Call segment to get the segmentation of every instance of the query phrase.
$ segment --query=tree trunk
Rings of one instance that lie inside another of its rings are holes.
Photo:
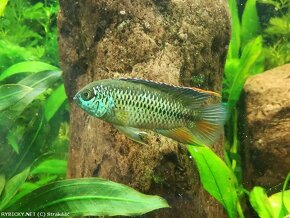
[[[68,171],[68,178],[96,176],[105,178],[128,185],[142,192],[160,195],[167,199],[172,208],[164,209],[148,214],[143,217],[225,217],[222,207],[202,189],[196,168],[187,151],[186,146],[164,137],[154,134],[150,134],[150,142],[148,146],[141,145],[133,142],[110,125],[85,113],[73,103],[72,98],[79,89],[92,81],[115,77],[133,77],[144,78],[176,85],[199,87],[220,92],[223,72],[223,67],[230,35],[230,21],[226,1],[196,0],[114,0],[83,1],[60,0],[61,9],[58,20],[59,36],[59,45],[61,65],[64,72],[64,81],[70,104],[70,141]],[[223,153],[221,140],[213,148],[219,154]]]

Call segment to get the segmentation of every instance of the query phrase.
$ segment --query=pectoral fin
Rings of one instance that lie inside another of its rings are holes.
[[[147,139],[147,132],[141,130],[137,128],[129,127],[124,126],[114,125],[116,129],[117,129],[127,136],[129,138],[141,144],[146,145],[148,144]]]

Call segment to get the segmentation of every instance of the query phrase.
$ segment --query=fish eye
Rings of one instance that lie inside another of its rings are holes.
[[[93,98],[94,96],[92,90],[87,90],[81,93],[81,95],[82,99],[86,101],[87,101]]]

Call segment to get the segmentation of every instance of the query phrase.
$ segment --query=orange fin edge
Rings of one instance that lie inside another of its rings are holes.
[[[167,130],[161,129],[153,130],[156,132],[169,138],[171,138],[181,143],[186,144],[195,144],[197,143],[193,134],[188,128],[184,127],[179,127],[181,128],[176,128]]]

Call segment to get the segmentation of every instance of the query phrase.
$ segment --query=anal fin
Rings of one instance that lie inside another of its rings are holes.
[[[124,134],[129,138],[134,141],[144,145],[146,145],[148,144],[147,139],[147,132],[141,130],[137,128],[130,127],[117,125],[114,125],[114,127]]]
[[[173,139],[181,143],[186,144],[196,144],[195,136],[193,134],[188,128],[184,127],[178,127],[180,128],[168,129],[155,129],[154,131],[160,134]]]
[[[221,126],[205,122],[198,122],[195,127],[190,128],[190,129],[186,127],[181,127],[167,130],[161,129],[153,130],[156,132],[160,134],[173,139],[181,143],[199,146],[204,145],[209,146],[213,144],[220,134],[221,132]]]

